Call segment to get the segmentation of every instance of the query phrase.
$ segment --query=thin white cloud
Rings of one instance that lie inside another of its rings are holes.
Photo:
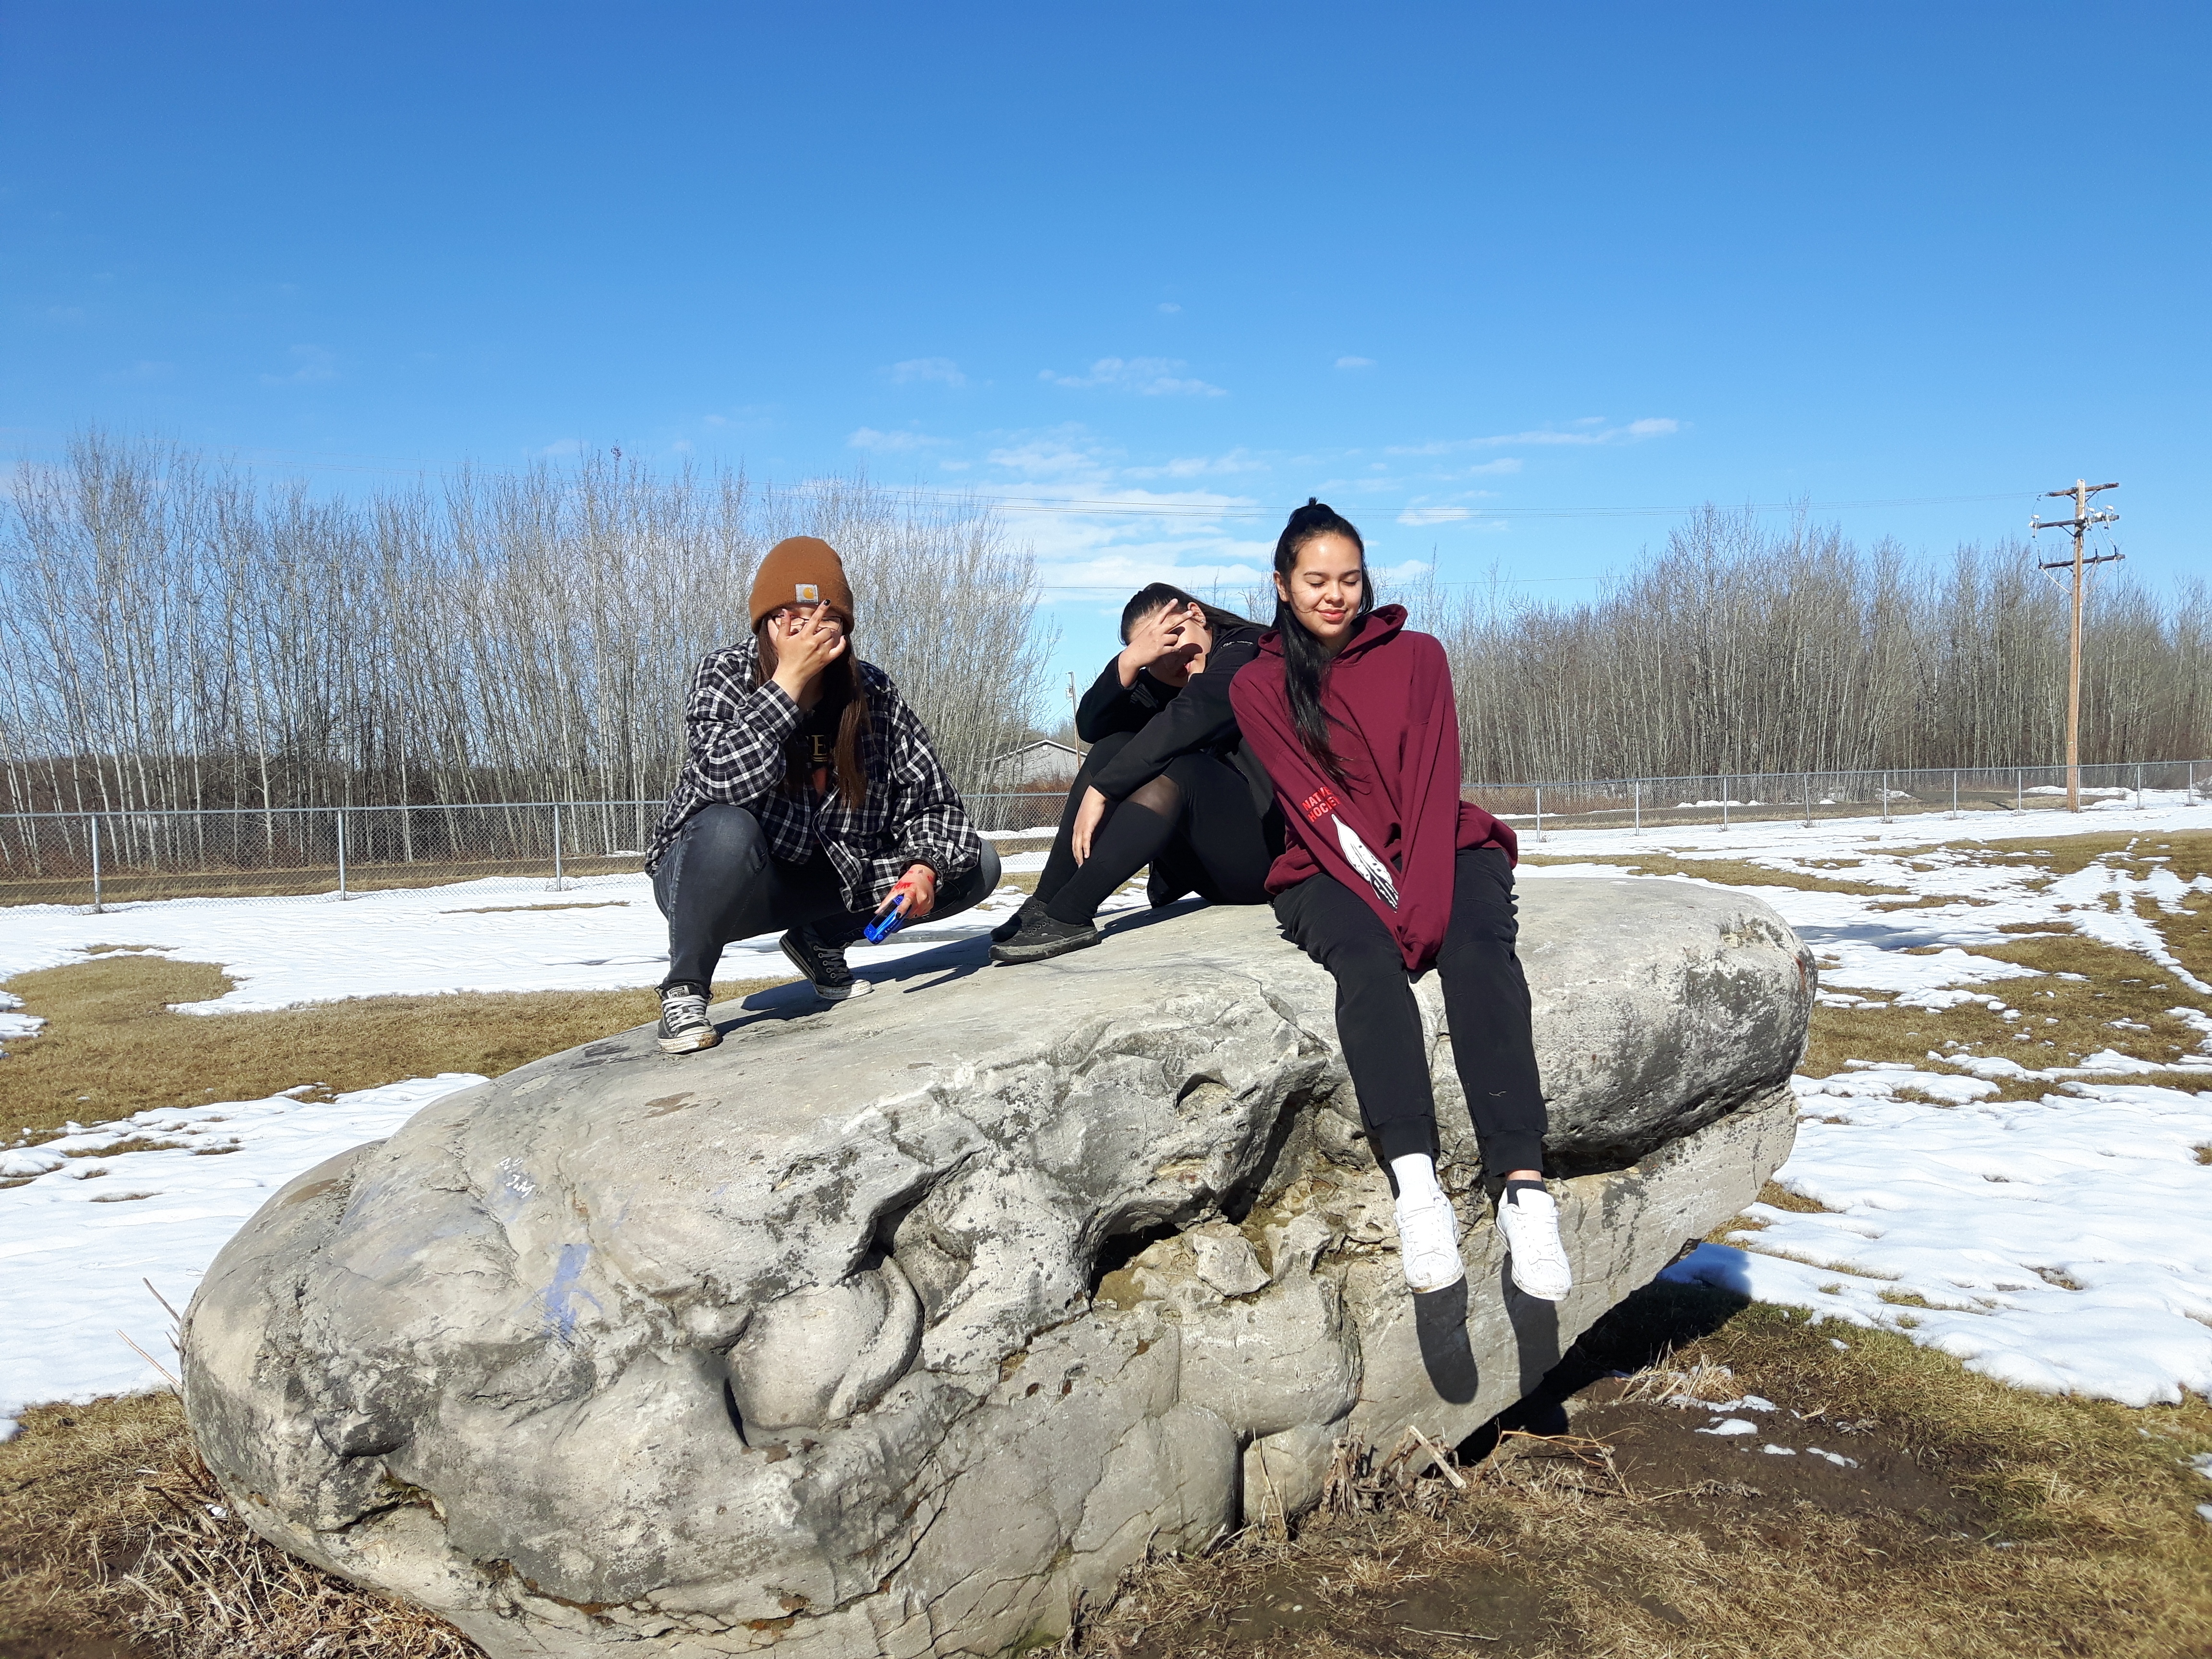
[[[1157,308],[1161,313],[1172,314],[1179,313],[1182,308],[1177,302],[1164,301],[1159,303]]]
[[[866,451],[888,453],[911,453],[942,446],[946,441],[930,437],[908,430],[884,431],[864,426],[849,434],[847,442],[848,447]]]
[[[903,361],[891,365],[888,372],[896,384],[938,383],[954,388],[964,387],[969,381],[955,361],[943,357],[927,357]]]
[[[1269,464],[1255,458],[1241,447],[1218,457],[1176,458],[1159,465],[1121,468],[1118,476],[1133,479],[1167,478],[1188,478],[1270,471]]]
[[[984,459],[990,465],[1030,478],[1040,479],[1102,481],[1112,473],[1103,447],[1081,426],[1070,426],[1042,432],[1017,434],[1013,440],[988,451]]]
[[[1586,419],[1574,423],[1580,430],[1549,428],[1459,440],[1438,441],[1422,445],[1390,447],[1385,453],[1417,456],[1438,455],[1491,447],[1555,446],[1587,447],[1636,442],[1678,432],[1681,424],[1673,418],[1647,417],[1616,426],[1589,426]]]
[[[319,383],[337,379],[337,359],[334,353],[320,346],[302,344],[290,347],[289,355],[295,367],[289,373],[282,374],[264,374],[259,377],[263,384],[271,386]]]
[[[1357,370],[1376,367],[1376,360],[1368,357],[1357,356],[1343,356],[1335,360],[1334,366],[1340,370]]]
[[[1176,373],[1186,366],[1182,361],[1148,357],[1127,359],[1108,357],[1095,361],[1087,374],[1064,375],[1049,369],[1040,371],[1039,379],[1046,383],[1076,389],[1104,388],[1146,396],[1224,396],[1224,389]]]
[[[1449,524],[1460,525],[1476,533],[1502,533],[1509,528],[1508,520],[1495,517],[1485,517],[1476,509],[1442,507],[1417,507],[1407,508],[1395,517],[1395,524],[1410,528],[1431,527]]]

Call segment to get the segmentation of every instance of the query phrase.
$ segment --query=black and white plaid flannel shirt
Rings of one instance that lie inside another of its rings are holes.
[[[805,716],[782,688],[759,675],[757,647],[749,641],[708,654],[696,673],[686,706],[688,760],[647,851],[645,868],[652,872],[689,819],[708,804],[728,803],[750,808],[758,818],[773,856],[793,864],[805,863],[818,844],[836,868],[848,910],[870,911],[915,862],[929,866],[941,882],[969,872],[981,858],[981,842],[933,749],[928,732],[884,672],[866,661],[855,665],[871,714],[861,747],[867,797],[857,808],[842,801],[832,778],[827,794],[786,790],[787,753]]]

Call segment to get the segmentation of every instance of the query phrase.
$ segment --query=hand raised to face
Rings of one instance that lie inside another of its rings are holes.
[[[773,678],[787,695],[799,701],[823,668],[843,654],[848,647],[842,622],[828,605],[786,606],[771,614],[767,621],[776,658]]]
[[[1145,615],[1132,626],[1130,640],[1118,659],[1122,684],[1133,684],[1139,670],[1148,670],[1158,677],[1180,684],[1189,659],[1205,651],[1210,638],[1203,633],[1203,616],[1194,605],[1188,609],[1170,604]],[[1195,640],[1188,633],[1193,616],[1198,617],[1201,633]]]

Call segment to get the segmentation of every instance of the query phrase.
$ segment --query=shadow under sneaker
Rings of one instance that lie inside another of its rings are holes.
[[[817,998],[834,1003],[871,992],[872,982],[855,979],[846,962],[846,946],[829,944],[811,924],[789,931],[779,940],[781,951],[811,986]]]
[[[1073,924],[1058,921],[1042,909],[1024,922],[1011,939],[994,945],[988,955],[1000,963],[1015,964],[1040,961],[1098,944],[1101,936],[1093,922]]]
[[[661,1016],[656,1034],[660,1048],[668,1054],[690,1053],[718,1045],[721,1036],[706,1015],[708,1000],[705,988],[694,984],[680,982],[660,991]]]

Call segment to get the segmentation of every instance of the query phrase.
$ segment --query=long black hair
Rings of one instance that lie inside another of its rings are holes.
[[[1304,748],[1329,776],[1341,780],[1341,770],[1329,742],[1328,720],[1322,702],[1321,681],[1334,658],[1298,619],[1291,605],[1279,594],[1273,624],[1279,635],[1285,662],[1285,688],[1297,731]],[[1313,498],[1292,513],[1277,542],[1273,568],[1287,587],[1301,550],[1313,540],[1330,533],[1346,538],[1360,551],[1361,591],[1356,617],[1364,617],[1374,607],[1373,586],[1365,565],[1364,540],[1352,525],[1328,506]]]
[[[1126,605],[1121,617],[1120,635],[1126,645],[1137,622],[1164,607],[1172,605],[1179,609],[1194,605],[1199,607],[1209,628],[1217,636],[1228,629],[1257,628],[1257,624],[1241,616],[1201,600],[1170,583],[1153,582],[1139,590]]]

